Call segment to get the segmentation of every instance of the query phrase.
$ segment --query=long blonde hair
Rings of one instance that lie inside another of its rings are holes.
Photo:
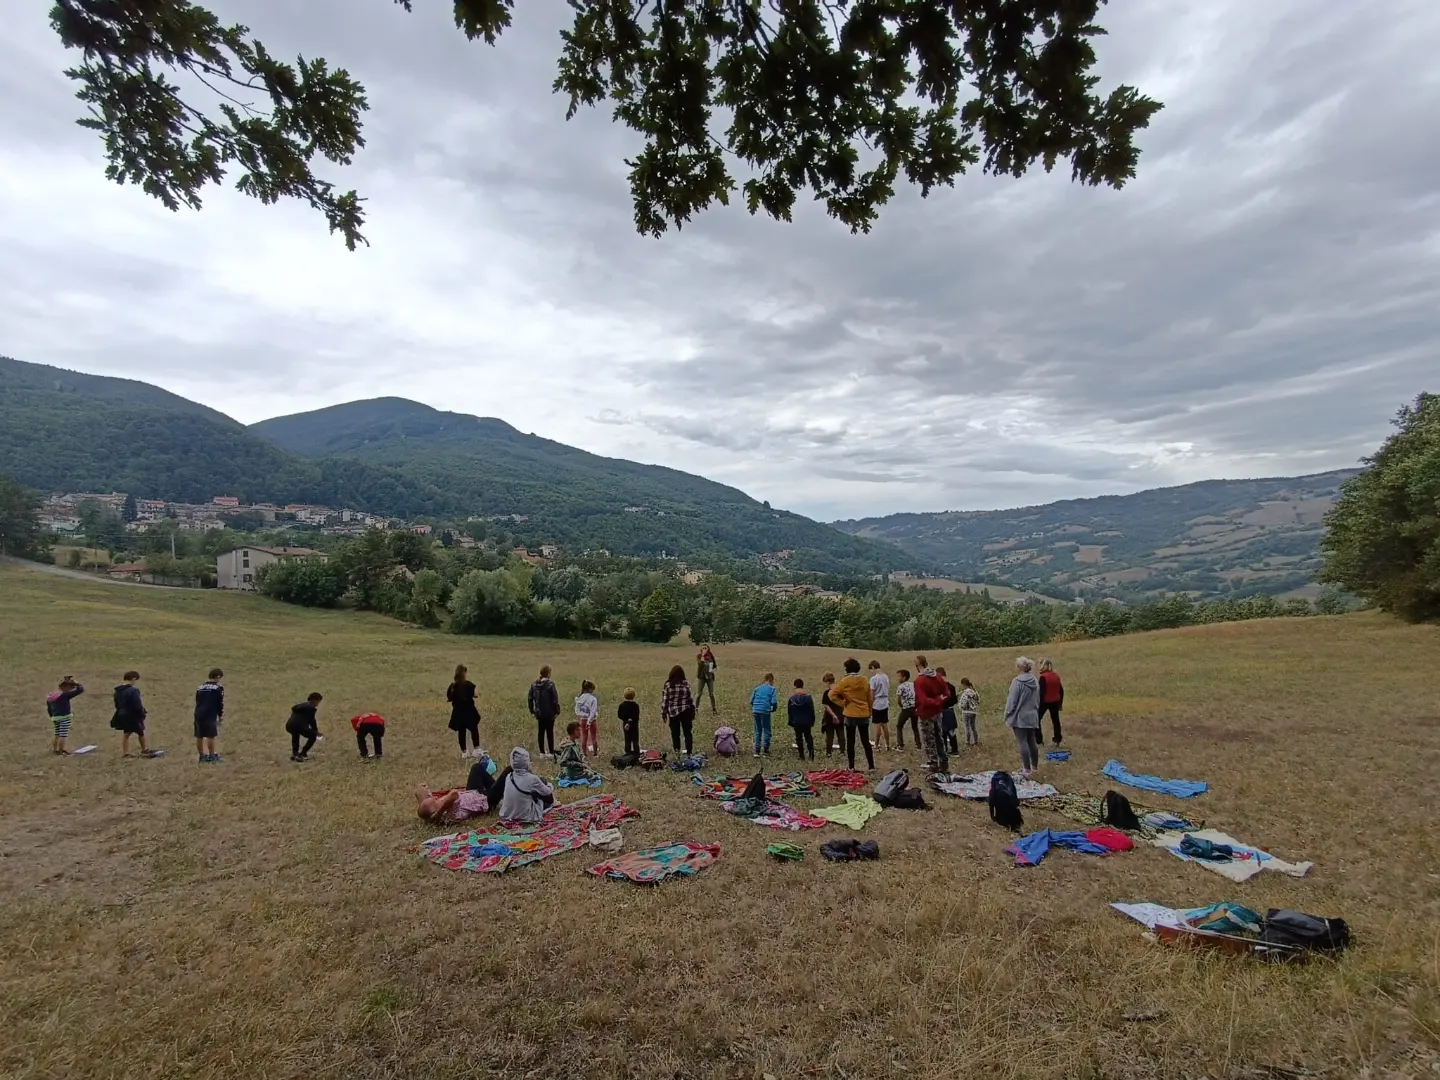
[[[1043,658],[1039,661],[1038,668],[1041,673],[1054,671],[1054,666],[1052,660],[1048,658]]]

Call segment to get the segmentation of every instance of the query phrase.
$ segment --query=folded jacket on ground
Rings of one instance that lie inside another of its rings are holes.
[[[822,845],[820,850],[823,857],[832,861],[852,861],[862,859],[879,859],[879,847],[875,841],[863,841],[848,839],[829,841]]]
[[[1117,760],[1111,759],[1101,770],[1104,775],[1120,783],[1143,790],[1166,794],[1179,798],[1189,798],[1203,793],[1209,788],[1205,782],[1176,779],[1166,779],[1150,775],[1132,773]]]
[[[1014,856],[1016,866],[1037,866],[1045,857],[1051,846],[1065,847],[1078,853],[1100,855],[1109,854],[1111,849],[1088,838],[1085,833],[1068,831],[1058,832],[1046,828],[1016,839],[1004,850]]]

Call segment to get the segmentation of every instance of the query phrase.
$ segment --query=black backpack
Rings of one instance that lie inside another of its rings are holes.
[[[1100,814],[1101,823],[1123,831],[1134,831],[1140,829],[1141,824],[1127,797],[1110,789],[1103,798]]]
[[[1312,951],[1337,952],[1347,947],[1350,941],[1350,932],[1344,919],[1318,917],[1292,910],[1268,909],[1259,939],[1262,943],[1290,946]]]
[[[917,789],[907,787],[898,793],[888,804],[891,808],[914,810],[927,810],[931,808],[925,801],[921,792]]]
[[[897,806],[897,800],[908,788],[908,771],[903,769],[897,769],[886,774],[877,785],[872,798],[883,807]]]
[[[613,768],[622,769],[638,765],[640,760],[640,754],[637,752],[629,752],[624,754],[612,757],[611,762]]]
[[[1015,831],[1023,827],[1024,821],[1020,808],[1017,790],[1012,776],[1006,771],[996,771],[992,777],[988,801],[990,816],[993,822]]]

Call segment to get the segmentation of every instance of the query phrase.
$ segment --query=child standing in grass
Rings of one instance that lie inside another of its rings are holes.
[[[787,701],[788,724],[795,732],[796,748],[801,761],[805,760],[808,751],[808,760],[813,762],[815,758],[813,731],[815,720],[815,703],[813,698],[805,688],[803,679],[798,678],[794,680],[794,692]]]
[[[823,690],[821,700],[822,715],[821,719],[822,729],[825,739],[825,751],[828,758],[836,749],[844,750],[843,739],[844,720],[840,704],[832,698],[831,693],[836,681],[833,672],[825,672],[822,677]]]
[[[209,673],[207,681],[198,688],[195,695],[194,732],[200,764],[219,763],[221,759],[216,749],[216,741],[224,707],[223,672],[220,668],[212,668]]]
[[[141,675],[136,671],[132,670],[125,673],[121,684],[115,688],[114,697],[115,711],[111,721],[111,728],[121,732],[121,744],[122,756],[129,757],[129,740],[132,735],[137,736],[140,749],[140,756],[146,758],[159,758],[163,752],[149,748],[146,737],[146,725],[147,713],[137,684]]]
[[[958,725],[956,710],[958,695],[955,684],[949,681],[944,667],[937,667],[934,672],[946,683],[947,693],[942,714],[942,731],[948,753],[958,754],[959,750],[957,735]]]
[[[892,750],[889,733],[889,708],[890,686],[889,677],[882,671],[880,661],[872,660],[868,664],[871,699],[871,720],[874,730],[871,743],[878,749],[882,741],[887,752]]]
[[[309,694],[305,701],[292,706],[292,712],[286,724],[286,731],[290,734],[292,746],[291,762],[303,762],[308,760],[308,754],[320,737],[317,714],[323,696],[318,692]],[[306,741],[302,749],[301,740],[303,736]]]
[[[640,717],[640,711],[634,687],[627,687],[624,692],[624,700],[618,705],[617,718],[621,720],[625,754],[640,754],[640,743],[638,730]]]
[[[966,745],[979,745],[977,721],[980,704],[980,697],[972,682],[966,677],[961,677],[960,682],[961,690],[958,697],[958,706],[964,726]]]
[[[773,673],[766,673],[761,683],[755,689],[752,694],[753,734],[753,756],[769,755],[772,741],[772,714],[778,710],[778,696]]]
[[[899,718],[896,744],[898,749],[903,751],[905,746],[904,735],[907,722],[911,725],[914,745],[919,750],[920,742],[915,687],[911,679],[910,671],[902,668],[897,670],[900,681],[895,688],[897,705],[899,710]]]
[[[68,755],[67,741],[72,721],[72,700],[85,692],[83,686],[67,675],[59,682],[58,689],[49,693],[46,700],[47,713],[52,722],[53,733],[52,752],[58,755]]]
[[[575,715],[580,725],[580,741],[581,749],[584,754],[598,756],[598,717],[599,709],[598,700],[595,695],[595,684],[588,680],[583,680],[580,694],[575,698],[574,709]]]

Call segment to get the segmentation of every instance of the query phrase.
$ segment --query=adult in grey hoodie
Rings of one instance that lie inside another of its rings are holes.
[[[540,821],[545,811],[555,802],[553,788],[531,771],[531,755],[524,747],[515,747],[510,754],[510,769],[499,807],[498,815],[501,819],[528,822]]]
[[[1032,672],[1033,664],[1031,660],[1022,656],[1015,661],[1019,674],[1012,680],[1007,698],[1004,715],[1006,725],[1012,729],[1019,747],[1021,758],[1021,777],[1038,767],[1041,689],[1038,679]]]

